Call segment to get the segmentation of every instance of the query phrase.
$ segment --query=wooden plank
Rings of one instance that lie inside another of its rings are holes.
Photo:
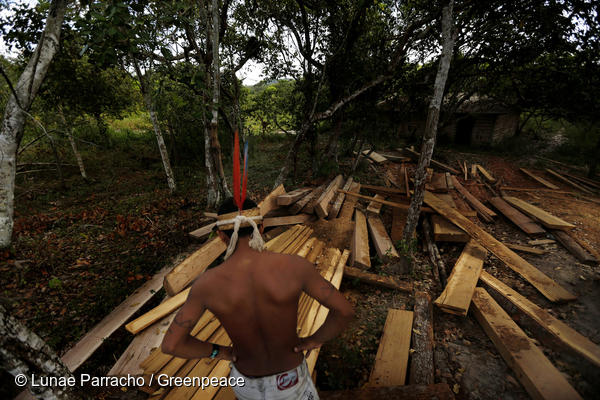
[[[473,308],[475,316],[506,362],[512,369],[529,394],[535,399],[582,399],[579,395],[569,384],[565,378],[552,364],[543,353],[483,288],[477,288],[473,298]]]
[[[433,230],[434,240],[437,242],[445,242],[466,243],[470,241],[470,236],[461,229],[447,220],[447,219],[439,215],[432,215],[431,219]]]
[[[445,311],[448,310],[455,314],[466,316],[478,280],[482,270],[483,264],[487,255],[487,250],[473,240],[467,243],[455,265],[449,277],[448,282],[441,295],[436,299],[434,303]]]
[[[456,178],[457,177],[452,176],[452,180],[454,185],[456,189],[466,200],[478,213],[486,222],[493,222],[493,217],[497,217],[495,213],[484,205],[474,196],[465,188],[460,183]]]
[[[399,257],[394,245],[389,236],[379,216],[369,216],[367,220],[368,222],[368,226],[375,249],[378,255],[381,260],[386,260],[392,257]]]
[[[432,177],[431,185],[433,189],[434,192],[439,193],[447,193],[448,191],[448,187],[445,173],[441,173],[435,172]]]
[[[319,391],[320,400],[366,400],[381,399],[414,400],[429,400],[433,399],[440,400],[452,400],[455,398],[454,394],[447,383],[438,383],[430,385],[414,385],[383,387],[363,387],[359,389],[355,389],[335,391]]]
[[[476,164],[472,164],[471,166],[471,170],[470,172],[471,178],[476,179],[478,178],[478,176]]]
[[[424,384],[428,385],[434,383],[435,369],[434,354],[433,311],[430,297],[427,292],[416,291],[414,295],[415,302],[414,307],[414,315],[412,335],[412,345],[411,347],[414,351],[411,356],[409,379],[409,384]]]
[[[324,242],[317,239],[314,244],[313,247],[306,257],[307,261],[312,262],[310,263],[315,263],[315,262],[321,254],[324,248],[325,244]]]
[[[213,222],[189,233],[189,235],[197,239],[201,239],[210,234],[213,230],[216,225],[216,222]]]
[[[348,191],[344,191],[340,189],[337,189],[337,193],[338,192],[344,193],[350,197],[360,198],[374,202],[378,202],[385,205],[398,208],[405,210],[409,210],[409,204],[406,204],[379,199],[375,197],[366,196],[355,193]],[[428,207],[421,207],[421,212],[426,212],[431,213],[434,211]]]
[[[468,217],[477,217],[478,213],[470,207],[466,201],[455,191],[449,193],[454,201],[455,207],[463,216]],[[437,197],[443,198],[443,195]]]
[[[313,217],[313,215],[305,214],[301,213],[301,214],[287,216],[277,217],[263,218],[263,225],[265,228],[270,227],[288,225],[302,224],[310,221]]]
[[[452,195],[449,193],[439,193],[441,194],[436,194],[436,196],[446,202],[451,207],[456,209],[458,207],[457,206]]]
[[[590,190],[574,182],[554,171],[552,169],[546,168],[545,170],[549,173],[556,178],[569,185],[579,190],[589,194],[593,194],[594,193]]]
[[[362,183],[361,188],[377,193],[386,194],[391,194],[400,195],[405,194],[405,190],[389,187],[363,184]]]
[[[392,224],[391,228],[390,233],[391,238],[394,243],[403,239],[403,231],[406,224],[407,212],[398,208],[392,208]]]
[[[260,210],[260,215],[266,215],[270,211],[279,207],[277,203],[277,198],[278,196],[286,193],[285,189],[283,184],[281,184],[276,188],[268,195],[257,205]]]
[[[496,209],[528,235],[541,235],[546,233],[545,229],[533,220],[510,205],[500,197],[495,197],[488,200]]]
[[[368,386],[393,386],[405,384],[412,328],[413,316],[413,312],[404,310],[393,309],[389,309],[372,371],[369,379]]]
[[[549,333],[558,341],[596,365],[600,367],[600,347],[596,344],[567,325],[508,286],[488,273],[483,271],[479,279],[511,303],[518,309],[532,319],[542,328]]]
[[[341,210],[338,215],[338,218],[349,220],[351,220],[354,212],[354,208],[358,198],[350,196],[346,196],[346,197]],[[357,182],[353,182],[349,190],[347,191],[354,193],[358,193],[361,187],[361,184]]]
[[[369,252],[369,243],[366,218],[363,213],[356,209],[355,225],[352,242],[352,252],[350,264],[353,266],[359,266],[367,269],[371,267]]]
[[[137,334],[155,322],[163,318],[184,304],[188,296],[190,289],[188,288],[167,300],[159,305],[126,325],[125,327],[131,334]]]
[[[337,217],[341,208],[345,198],[345,193],[337,193],[334,202],[331,207],[328,214],[328,219],[333,219]],[[342,188],[344,190],[350,190],[353,183],[353,177],[349,177]]]
[[[460,174],[460,172],[449,166],[433,159],[432,158],[430,164],[450,173],[458,175]],[[413,158],[419,159],[420,155],[421,154],[409,148],[405,148],[405,151],[409,153]]]
[[[365,283],[375,286],[387,288],[407,292],[412,292],[413,288],[412,283],[404,282],[389,276],[383,276],[366,272],[354,267],[346,266],[343,273],[348,277],[357,279]]]
[[[446,180],[446,184],[448,188],[448,190],[453,190],[455,189],[454,185],[452,181],[452,175],[448,172],[445,173]]]
[[[315,206],[318,200],[326,188],[326,184],[323,184],[316,189],[314,193],[314,197],[311,193],[311,198],[309,202],[303,207],[301,211],[308,214],[313,214],[315,209]]]
[[[559,187],[536,175],[524,168],[520,168],[520,171],[534,180],[546,187],[550,189],[554,189],[556,190],[560,189]]]
[[[507,247],[513,250],[515,250],[529,253],[537,255],[542,255],[546,253],[546,251],[542,249],[535,248],[521,245],[517,244],[504,243]]]
[[[537,240],[531,240],[527,242],[531,245],[542,245],[555,244],[556,242],[555,240],[549,239],[541,239]]]
[[[313,248],[317,239],[316,237],[310,237],[302,246],[298,251],[299,252],[295,253],[301,257],[306,258],[310,252]]]
[[[379,214],[382,206],[383,204],[377,201],[370,201],[366,210],[366,211],[375,214]],[[385,200],[385,197],[378,194],[376,194],[374,198],[374,199],[379,200]]]
[[[572,195],[581,196],[580,195],[570,191],[563,191],[544,188],[526,188],[518,187],[500,186],[499,188],[500,190],[509,191],[519,191],[539,193],[542,192],[546,193],[563,194],[568,194]]]
[[[211,264],[227,249],[227,244],[217,236],[203,245],[200,249],[196,251],[177,266],[168,274],[164,277],[164,287],[169,296],[174,296],[190,284]]]
[[[276,201],[278,206],[286,206],[294,203],[310,193],[313,190],[310,188],[299,188],[287,193],[277,196]]]
[[[469,234],[473,238],[481,245],[491,252],[508,266],[523,277],[551,301],[567,301],[574,300],[576,297],[563,288],[550,278],[525,260],[509,249],[503,244],[457,211],[449,207],[442,201],[429,192],[425,192],[424,201],[442,215]]]
[[[343,181],[343,176],[340,174],[333,179],[318,199],[315,205],[314,209],[316,214],[321,218],[326,218],[328,214],[330,206],[330,203],[336,194],[335,190],[339,188]]]
[[[598,189],[600,189],[600,182],[595,181],[584,177],[570,174],[565,172],[561,172],[561,174],[567,177],[574,179],[582,184],[584,184],[592,187]]]
[[[314,188],[305,196],[293,204],[289,207],[288,212],[293,215],[299,213],[311,200],[315,198],[315,196],[318,196],[317,192],[320,188],[321,187],[317,188]]]
[[[91,330],[86,334],[70,349],[61,357],[63,362],[72,373],[90,357],[103,342],[107,338],[130,318],[148,301],[160,290],[164,277],[171,269],[169,266],[162,269],[149,280],[137,289],[111,312],[105,317]]]
[[[493,184],[497,182],[497,180],[484,168],[479,164],[476,164],[476,166],[478,170],[484,177],[487,181]]]
[[[558,230],[553,230],[552,233],[555,238],[572,254],[582,263],[589,265],[596,265],[599,261],[591,255],[571,237],[565,232]]]
[[[380,154],[374,151],[366,150],[365,150],[361,153],[365,156],[369,155],[368,156],[370,159],[378,164],[384,163],[384,162],[388,161],[387,158]]]
[[[542,223],[546,227],[554,229],[573,229],[575,226],[543,210],[542,209],[515,197],[505,196],[502,198],[510,204],[519,210]]]

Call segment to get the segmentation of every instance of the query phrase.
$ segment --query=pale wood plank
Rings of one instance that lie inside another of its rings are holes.
[[[504,196],[503,199],[524,213],[540,221],[545,227],[556,229],[573,229],[575,226],[543,210],[542,209],[515,197]]]
[[[366,211],[371,213],[378,214],[380,213],[381,208],[383,204],[377,201],[370,201],[366,210]],[[376,194],[374,198],[374,199],[379,200],[385,200],[385,197],[379,194]],[[339,193],[342,194],[344,193]]]
[[[330,209],[328,215],[328,219],[332,219],[337,218],[345,198],[345,193],[337,193],[335,200]],[[353,183],[353,177],[349,177],[342,188],[344,190],[350,190]]]
[[[368,156],[370,159],[378,164],[384,163],[384,162],[388,161],[387,158],[380,154],[374,151],[371,151],[369,155],[370,150],[365,150],[361,152],[364,156]]]
[[[520,168],[521,173],[522,172],[539,183],[548,188],[557,190],[560,189],[559,187],[536,175],[524,168]]]
[[[265,228],[270,227],[288,225],[302,224],[309,221],[314,217],[311,215],[302,213],[300,214],[287,216],[277,217],[263,218],[263,225]]]
[[[104,318],[91,330],[86,334],[68,351],[61,358],[63,362],[72,373],[84,362],[88,359],[103,342],[107,338],[130,318],[148,301],[160,290],[164,277],[172,269],[169,267],[165,267],[156,274],[148,281],[135,291]]]
[[[565,378],[552,364],[543,353],[509,316],[492,298],[483,288],[477,288],[473,297],[473,310],[476,318],[508,365],[514,370],[515,374],[530,395],[535,399],[582,399],[579,395],[569,384]]]
[[[281,184],[270,193],[257,205],[260,210],[260,215],[266,215],[270,211],[279,207],[277,203],[277,198],[278,196],[286,193],[286,191],[283,184]]]
[[[529,253],[537,255],[542,255],[546,253],[546,251],[542,249],[535,248],[521,245],[517,244],[504,243],[507,247],[513,250],[515,250]]]
[[[344,193],[350,197],[360,198],[363,199],[368,200],[372,202],[378,202],[384,205],[389,205],[387,206],[399,208],[405,210],[409,210],[409,204],[395,202],[384,200],[374,197],[367,196],[352,192],[348,191],[345,191],[341,189],[337,189],[337,193],[338,192]],[[433,213],[433,211],[430,207],[421,207],[421,212]]]
[[[339,188],[343,181],[343,176],[340,174],[333,179],[318,199],[316,203],[314,208],[315,212],[320,218],[324,218],[328,216],[329,209],[330,207],[330,203],[336,194],[335,190]]]
[[[494,197],[489,200],[491,204],[507,218],[516,225],[523,231],[529,235],[541,235],[546,233],[545,229],[533,220],[510,205],[500,197]]]
[[[368,222],[368,226],[374,245],[376,251],[381,260],[387,259],[390,257],[399,257],[394,245],[387,232],[380,217],[376,216],[369,216],[367,220]]]
[[[396,386],[405,384],[409,353],[413,318],[413,312],[409,311],[393,309],[389,309],[387,317],[372,371],[369,380],[368,386]]]
[[[278,206],[286,206],[296,202],[313,190],[310,188],[299,188],[287,193],[279,195],[276,200]]]
[[[354,278],[371,285],[408,292],[412,292],[414,286],[409,282],[404,282],[390,276],[383,276],[366,272],[360,269],[348,266],[346,266],[343,273],[350,278]]]
[[[432,187],[434,192],[439,193],[447,193],[448,191],[448,187],[445,173],[434,172],[432,177],[431,184]]]
[[[447,220],[447,219],[439,215],[432,215],[431,220],[433,228],[434,240],[437,242],[445,242],[466,243],[470,241],[470,236],[461,229]]]
[[[201,239],[210,234],[213,230],[216,225],[216,222],[213,222],[189,233],[189,235],[197,239]]]
[[[457,177],[452,176],[452,180],[454,185],[456,189],[466,200],[478,213],[486,222],[493,222],[493,217],[497,217],[495,213],[484,205],[474,196],[465,188],[460,183],[456,178]]]
[[[478,170],[484,177],[487,181],[493,184],[497,182],[497,180],[484,168],[479,164],[476,164],[476,166]]]
[[[369,244],[366,218],[363,213],[356,209],[355,218],[355,228],[353,233],[351,262],[349,263],[353,266],[359,266],[363,268],[370,268],[371,266],[369,251]]]
[[[566,232],[558,230],[553,230],[552,233],[555,238],[572,254],[582,263],[590,265],[596,265],[598,262],[595,257],[591,255],[569,235]]]
[[[176,295],[168,299],[153,309],[127,324],[125,327],[130,333],[137,334],[155,322],[163,318],[184,304],[189,294],[190,288],[189,288],[182,291]]]
[[[473,240],[467,243],[455,265],[449,277],[448,282],[441,295],[436,299],[434,303],[445,311],[448,310],[455,314],[466,316],[478,280],[482,270],[483,264],[487,255],[487,250]]]
[[[574,182],[554,171],[552,169],[546,168],[546,171],[556,178],[569,185],[579,190],[589,194],[593,194],[594,193],[590,190]]]
[[[457,211],[448,206],[442,201],[429,192],[425,192],[425,196],[424,201],[442,215],[469,234],[473,238],[481,245],[491,252],[508,266],[523,277],[551,301],[567,301],[574,300],[576,297],[569,292],[525,260],[509,249],[503,244]]]
[[[563,322],[554,317],[545,310],[538,306],[504,283],[483,270],[479,279],[511,303],[522,312],[533,319],[538,325],[553,336],[557,340],[565,345],[594,364],[600,367],[600,347],[584,336],[579,333]]]
[[[165,276],[163,285],[166,291],[170,296],[174,296],[190,284],[211,264],[227,249],[227,244],[219,237],[217,236],[206,243],[198,250],[188,257]]]
[[[346,196],[344,203],[343,202],[342,208],[338,215],[338,218],[349,220],[351,220],[354,212],[354,208],[358,198],[350,196]],[[354,193],[358,193],[361,187],[361,184],[357,182],[353,182],[349,190],[347,191]]]

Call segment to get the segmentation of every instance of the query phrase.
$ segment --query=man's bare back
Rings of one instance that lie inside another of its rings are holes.
[[[163,341],[163,351],[185,358],[199,358],[208,356],[212,349],[211,345],[189,336],[189,332],[206,308],[210,310],[221,322],[232,341],[234,348],[225,350],[220,358],[233,360],[237,369],[246,376],[267,376],[291,369],[299,365],[304,357],[301,351],[318,347],[341,332],[353,317],[352,306],[329,282],[322,278],[313,265],[301,257],[268,252],[259,252],[249,248],[247,238],[240,238],[235,253],[221,265],[204,273],[194,282],[187,301],[179,312]],[[296,330],[298,301],[303,291],[330,309],[330,314],[321,328],[310,338],[298,338]]]

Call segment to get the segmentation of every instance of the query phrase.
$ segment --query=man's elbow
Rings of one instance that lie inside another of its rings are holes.
[[[348,304],[348,306],[341,309],[340,311],[340,315],[343,319],[349,323],[355,318],[355,312],[352,306]]]

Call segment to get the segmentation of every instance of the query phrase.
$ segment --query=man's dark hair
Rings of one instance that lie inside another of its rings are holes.
[[[234,201],[233,197],[229,197],[222,202],[218,210],[218,215],[220,215],[238,211],[238,208]],[[251,235],[253,232],[253,228],[250,226],[246,227],[240,227],[238,231],[239,237]],[[257,207],[257,204],[252,200],[247,198],[244,202],[242,209],[244,210],[251,209]],[[233,229],[222,231],[230,237],[233,233]]]

